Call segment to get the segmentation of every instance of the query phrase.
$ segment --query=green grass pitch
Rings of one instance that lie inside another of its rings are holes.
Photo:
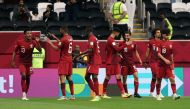
[[[100,99],[102,100],[98,102],[94,102],[88,101],[92,98],[88,97],[84,97],[80,98],[76,98],[76,100],[59,101],[58,102],[56,98],[30,98],[30,100],[28,101],[23,101],[19,98],[0,98],[0,109],[190,109],[190,97],[181,97],[181,99],[176,101],[174,100],[170,97],[165,97],[162,101],[158,101],[154,98],[148,97],[144,97],[140,99],[131,97],[131,98],[126,99],[119,97],[113,97],[110,99]]]

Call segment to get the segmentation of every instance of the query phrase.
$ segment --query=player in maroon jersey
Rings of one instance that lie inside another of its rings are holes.
[[[26,29],[25,31],[24,29],[24,39],[20,40],[18,40],[13,51],[12,60],[11,64],[12,64],[13,67],[16,67],[15,60],[17,52],[19,56],[19,68],[21,76],[21,85],[23,94],[22,99],[23,100],[29,100],[26,95],[27,95],[29,89],[30,83],[30,79],[31,73],[33,73],[32,69],[31,65],[32,67],[32,55],[34,47],[38,49],[41,53],[41,47],[39,43],[39,39],[38,37],[34,38],[32,35],[30,30]]]
[[[58,100],[67,100],[65,87],[66,87],[65,81],[65,77],[67,79],[69,84],[71,95],[70,99],[73,100],[75,99],[74,92],[74,86],[73,82],[71,78],[72,72],[72,46],[73,40],[72,35],[71,37],[68,33],[68,31],[67,27],[64,27],[64,26],[60,28],[60,32],[63,34],[63,38],[62,36],[61,40],[57,39],[58,43],[58,45],[54,45],[48,37],[46,40],[46,42],[49,43],[54,50],[60,50],[61,54],[60,52],[60,57],[58,66],[58,70],[59,78],[61,83],[61,87],[62,95]]]
[[[87,56],[88,60],[87,63],[87,67],[86,72],[85,79],[87,82],[92,91],[95,93],[95,97],[90,101],[98,101],[100,100],[99,91],[98,75],[100,66],[102,63],[102,58],[101,60],[99,45],[98,40],[95,35],[94,35],[92,31],[93,31],[92,27],[88,27],[86,28],[86,32],[88,35],[88,50],[82,53],[78,56],[75,58],[79,58],[79,56]],[[92,76],[92,80],[91,78]]]
[[[141,97],[138,93],[139,80],[138,77],[138,72],[135,65],[135,59],[134,54],[138,60],[141,66],[142,64],[142,63],[141,59],[137,50],[137,45],[130,40],[131,39],[131,35],[126,35],[124,41],[120,43],[120,46],[125,45],[127,46],[123,49],[122,48],[121,55],[122,56],[121,63],[121,73],[123,77],[123,86],[125,90],[125,94],[126,92],[128,95],[127,83],[126,85],[127,75],[133,75],[134,77],[134,85],[135,89],[134,93],[134,97],[141,98]]]
[[[128,95],[126,94],[121,81],[121,71],[120,60],[121,60],[119,52],[124,48],[126,47],[126,45],[119,47],[116,43],[115,38],[119,35],[120,31],[119,29],[115,28],[110,35],[107,40],[106,49],[106,56],[107,54],[106,61],[106,75],[103,85],[103,93],[102,97],[105,98],[112,98],[108,96],[107,95],[106,91],[108,84],[108,83],[111,77],[111,75],[115,75],[117,80],[117,84],[121,92],[121,96],[124,98],[128,97]]]
[[[155,97],[153,94],[156,84],[156,75],[157,75],[159,71],[158,62],[158,58],[159,60],[157,53],[158,49],[156,48],[159,46],[160,42],[161,34],[161,30],[158,28],[157,28],[153,30],[152,33],[152,37],[148,43],[147,48],[145,60],[145,65],[146,69],[148,65],[147,66],[148,62],[152,72],[152,78],[150,86],[150,96]],[[162,94],[161,95],[163,98]]]
[[[169,37],[170,31],[169,29],[166,29],[162,30],[162,32],[163,42],[162,40],[158,49],[158,57],[160,58],[159,61],[159,73],[157,75],[157,83],[156,85],[157,95],[156,99],[158,100],[162,100],[160,96],[160,94],[161,82],[162,78],[168,78],[170,80],[171,84],[171,88],[173,92],[173,99],[176,100],[181,98],[179,97],[181,96],[177,95],[176,90],[175,77],[174,72],[174,68],[173,51],[173,46],[171,41],[169,41]]]

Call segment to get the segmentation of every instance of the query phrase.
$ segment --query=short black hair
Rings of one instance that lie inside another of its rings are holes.
[[[160,30],[161,32],[161,29],[160,28],[156,28],[154,29],[153,29],[152,33],[152,37],[156,38],[155,37],[156,31]]]
[[[51,9],[49,10],[53,10],[53,5],[49,4],[51,5],[46,5]]]
[[[66,26],[62,26],[60,27],[63,31],[64,30],[65,33],[69,33],[68,27]]]
[[[93,32],[93,27],[91,26],[86,26],[85,30],[86,34],[90,34],[89,33]]]
[[[169,35],[170,34],[170,30],[168,29],[164,29],[161,31],[162,33],[163,34]]]
[[[25,29],[24,32],[25,35],[27,31],[31,31],[31,29]]]
[[[118,32],[122,31],[118,28],[117,27],[113,28],[112,32],[113,31]]]

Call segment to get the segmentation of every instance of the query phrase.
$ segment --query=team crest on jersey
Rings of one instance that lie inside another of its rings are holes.
[[[92,42],[90,42],[90,45],[93,46],[95,44]]]
[[[114,42],[112,42],[112,45],[115,46],[117,44]]]
[[[169,45],[170,48],[172,48],[172,45]]]
[[[131,45],[132,48],[134,48],[134,45]]]
[[[30,48],[33,48],[33,44],[30,44]]]

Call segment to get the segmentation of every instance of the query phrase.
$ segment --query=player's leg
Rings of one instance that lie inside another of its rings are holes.
[[[156,75],[159,71],[158,72],[158,68],[157,64],[152,64],[154,63],[150,64],[151,69],[152,73],[152,78],[150,86],[150,96],[155,97],[153,94],[154,91],[156,86]]]
[[[129,93],[128,94],[127,82],[126,84],[127,80],[127,75],[123,75],[122,77],[123,81],[123,87],[125,91],[125,93],[128,97],[129,98],[133,95]]]
[[[127,92],[128,94],[127,82],[126,84],[127,79],[127,75],[123,75],[123,86],[126,94]]]
[[[33,75],[33,70],[31,66],[32,65],[27,65],[27,69],[26,67],[27,71],[26,78],[26,92],[27,94],[30,86],[30,77],[32,73]]]
[[[117,82],[117,84],[121,92],[121,96],[124,98],[128,97],[126,93],[125,92],[122,81],[121,80],[121,68],[120,64],[117,64],[113,66],[113,71],[114,71]]]
[[[62,96],[57,100],[67,100],[66,95],[66,90],[65,77],[67,76],[63,75],[60,74],[59,77],[61,84],[61,88]]]
[[[26,87],[27,85],[26,90],[26,92],[27,94],[30,86],[30,75],[27,75],[26,78]]]
[[[99,96],[99,88],[98,75],[96,74],[92,74],[92,76],[94,84],[94,89],[96,96]]]
[[[70,89],[71,95],[70,99],[73,100],[75,100],[74,91],[74,85],[72,80],[71,75],[67,75],[66,77],[68,81]]]
[[[125,92],[123,85],[121,81],[121,75],[120,74],[116,74],[116,77],[115,75],[117,82],[117,84],[121,92],[121,96],[124,98],[128,98],[129,97]]]
[[[92,75],[90,73],[86,73],[85,78],[85,79],[87,82],[90,88],[93,92],[95,92],[94,85],[94,84],[90,77]]]
[[[181,96],[177,95],[176,90],[175,78],[173,70],[172,69],[170,74],[168,74],[171,85],[171,88],[173,92],[173,99],[176,100],[181,98],[179,97]]]
[[[26,75],[23,71],[23,73],[21,73],[21,80],[22,94],[22,100],[28,100],[27,97],[27,88],[26,79]]]
[[[112,97],[108,97],[106,92],[109,81],[111,77],[112,71],[112,65],[107,65],[106,68],[106,76],[103,83],[103,89],[102,98],[110,98]]]
[[[123,86],[126,94],[127,92],[128,94],[127,83],[126,84],[127,79],[128,67],[126,66],[122,66],[121,69],[121,73],[123,82]]]
[[[138,93],[139,81],[138,77],[138,73],[136,72],[133,74],[134,78],[134,86],[135,88],[134,97],[141,98],[142,98]]]
[[[99,101],[100,99],[99,93],[99,89],[98,76],[97,74],[92,74],[92,76],[94,84],[94,88],[96,96],[95,95],[94,99],[90,100],[93,101]]]
[[[162,100],[160,95],[161,85],[162,78],[158,77],[157,79],[156,88],[156,92],[157,94],[156,99],[158,100]]]
[[[27,70],[25,65],[24,64],[20,64],[19,67],[20,72],[21,76],[21,80],[22,94],[22,100],[28,100],[26,96],[27,94],[27,89],[26,78]]]
[[[104,81],[103,84],[103,91],[102,95],[103,93],[102,98],[108,98],[108,99],[112,97],[107,96],[107,90],[106,92],[108,84],[108,83],[111,77],[111,75],[107,75],[107,73]]]

